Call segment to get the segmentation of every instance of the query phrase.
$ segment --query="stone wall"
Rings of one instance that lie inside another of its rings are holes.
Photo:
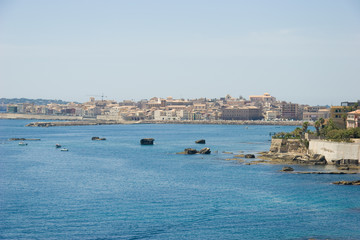
[[[340,160],[348,160],[359,161],[360,159],[360,143],[351,143],[335,142],[320,140],[311,140],[309,144],[309,153],[312,154],[319,154],[324,155],[328,163],[331,164],[337,163]]]
[[[303,143],[298,139],[272,139],[270,150],[270,152],[275,153],[282,153],[301,154],[305,154],[307,153],[307,149]]]

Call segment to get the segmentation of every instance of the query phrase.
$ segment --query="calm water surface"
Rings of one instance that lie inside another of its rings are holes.
[[[263,126],[171,125],[128,125],[33,128],[23,127],[29,120],[0,120],[0,239],[306,239],[310,238],[325,239],[360,239],[360,187],[331,185],[332,181],[360,179],[360,175],[301,175],[281,173],[282,165],[246,165],[242,162],[228,159],[234,156],[223,152],[243,153],[255,153],[268,150],[270,145],[269,132],[290,131],[295,127]],[[175,154],[190,146],[199,149],[205,146],[193,142],[202,138],[207,139],[206,147],[211,148],[213,154],[188,156]],[[28,141],[28,146],[19,146],[18,142],[6,141],[12,137],[41,138],[41,141]],[[140,146],[139,139],[153,136],[156,144],[152,146]],[[297,170],[323,170],[325,167],[305,166],[293,166]],[[54,147],[58,143],[70,150],[64,153]],[[106,137],[107,141],[91,141],[92,136]]]

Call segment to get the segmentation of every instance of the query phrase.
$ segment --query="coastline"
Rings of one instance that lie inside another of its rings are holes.
[[[61,120],[61,122],[52,122],[44,121],[34,122],[27,125],[30,126],[42,127],[59,126],[74,126],[95,125],[134,124],[198,124],[221,125],[268,125],[291,126],[301,126],[304,121],[274,121],[252,120],[186,120],[176,121],[178,120],[170,121],[146,120],[130,121],[98,120],[94,118],[89,118],[89,119],[78,116],[56,116],[52,115],[30,114],[18,114],[0,113],[0,119],[10,119],[17,120],[15,119],[43,120]]]
[[[197,125],[201,124],[206,125],[269,125],[290,126],[301,126],[301,122],[280,122],[276,121],[272,122],[268,121],[227,121],[223,120],[219,121],[195,121],[197,120],[191,121],[153,121],[149,120],[131,121],[117,121],[95,120],[84,120],[80,121],[71,121],[49,122],[33,122],[25,126],[32,127],[44,127],[67,126],[73,126],[96,125],[111,125],[134,124],[188,124]]]

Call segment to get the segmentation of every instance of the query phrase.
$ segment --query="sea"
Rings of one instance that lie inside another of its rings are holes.
[[[263,164],[247,164],[254,159],[235,159],[236,154],[256,154],[269,150],[271,137],[269,133],[294,130],[295,126],[276,126],[149,124],[51,127],[24,127],[32,120],[0,120],[0,239],[217,239],[360,239],[360,186],[338,186],[331,182],[343,180],[360,180],[360,175],[296,174],[281,172],[283,165]],[[293,165],[294,171],[334,171],[334,166],[307,166]],[[187,148],[199,149],[209,147],[212,152],[208,155],[186,155],[176,154]],[[8,138],[39,138],[41,141],[25,141],[28,145],[20,146],[18,141],[9,141]],[[142,146],[139,141],[143,138],[155,138],[154,145]],[[91,141],[94,136],[107,139],[104,141]],[[204,138],[207,144],[201,145],[194,142]],[[69,151],[61,151],[55,144],[61,145]]]

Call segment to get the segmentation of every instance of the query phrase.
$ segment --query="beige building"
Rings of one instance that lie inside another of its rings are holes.
[[[264,93],[264,95],[255,95],[249,96],[249,100],[252,102],[261,102],[266,103],[264,102],[269,102],[271,103],[276,101],[276,98],[271,96],[269,93]]]
[[[281,118],[286,119],[292,119],[297,120],[302,117],[299,117],[299,105],[297,104],[282,102],[281,105]]]
[[[306,121],[316,121],[321,118],[326,119],[330,117],[330,109],[323,107],[305,107],[304,109],[303,116],[303,120]]]
[[[255,107],[251,106],[247,107],[237,107],[231,106],[233,107],[229,107],[222,110],[222,119],[225,120],[257,120],[262,119],[262,112],[260,108]]]
[[[270,111],[266,111],[265,114],[265,120],[269,121],[273,120],[278,119],[280,118],[281,114],[280,110],[268,110]]]
[[[161,121],[174,121],[183,120],[187,120],[189,116],[188,111],[184,110],[155,110],[154,113],[154,120]]]
[[[356,110],[356,111],[349,112],[347,115],[347,128],[353,128],[360,127],[360,110]]]

